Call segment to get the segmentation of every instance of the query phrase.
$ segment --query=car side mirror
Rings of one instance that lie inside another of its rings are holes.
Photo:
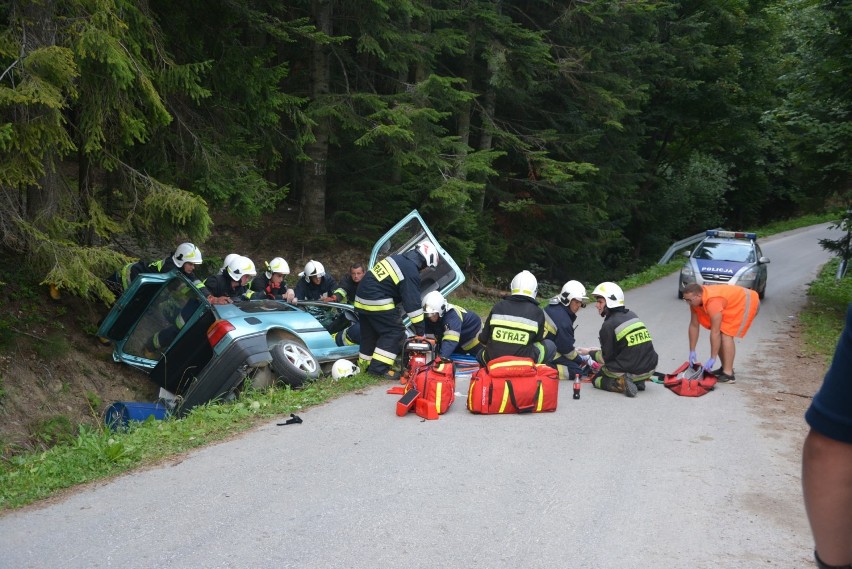
[[[688,257],[691,255],[692,251],[691,250],[687,250],[682,253],[682,256],[687,257]]]
[[[768,264],[770,263],[770,259],[766,257],[760,257],[758,261],[759,264]]]

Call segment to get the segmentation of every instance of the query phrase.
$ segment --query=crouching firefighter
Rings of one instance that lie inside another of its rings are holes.
[[[428,293],[423,300],[426,334],[435,338],[438,344],[438,355],[444,359],[450,359],[453,354],[477,356],[482,349],[478,336],[482,327],[481,318],[475,313],[448,303],[440,291],[435,290]]]
[[[636,314],[625,307],[623,290],[616,284],[611,282],[602,282],[593,290],[592,295],[595,299],[596,307],[604,321],[599,333],[600,349],[583,349],[579,351],[588,353],[594,361],[603,365],[593,381],[594,387],[608,391],[622,393],[629,397],[635,397],[638,391],[644,391],[646,381],[654,374],[658,361],[658,355],[655,351],[650,333],[645,325]]]
[[[479,363],[484,366],[493,359],[503,356],[526,357],[540,364],[550,364],[556,352],[556,346],[552,340],[544,339],[546,318],[544,313],[537,303],[537,279],[528,271],[524,270],[517,274],[510,283],[511,294],[493,307],[484,324],[479,339],[484,348],[477,356]]]
[[[573,380],[577,376],[590,375],[593,365],[588,355],[580,355],[575,348],[575,325],[578,309],[585,308],[587,299],[585,287],[578,281],[572,280],[564,284],[559,295],[551,299],[544,309],[546,317],[546,330],[545,337],[554,341],[557,351],[550,366],[557,370],[559,379]]]
[[[423,335],[425,331],[420,288],[421,282],[420,271],[428,267],[437,267],[439,258],[435,245],[427,240],[417,244],[414,249],[398,255],[392,255],[379,262],[368,271],[358,286],[354,304],[359,319],[361,338],[359,356],[359,365],[371,374],[394,380],[399,376],[391,369],[402,348],[405,337],[405,329],[398,305],[400,305],[409,318],[416,335]]]

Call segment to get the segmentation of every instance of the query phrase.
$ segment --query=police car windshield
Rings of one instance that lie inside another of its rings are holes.
[[[697,250],[695,255],[696,259],[734,262],[751,263],[755,262],[754,252],[750,243],[724,242],[706,242]]]

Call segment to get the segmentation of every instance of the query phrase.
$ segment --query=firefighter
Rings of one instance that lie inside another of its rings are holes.
[[[293,289],[288,287],[285,281],[285,276],[290,274],[290,269],[286,260],[280,257],[276,257],[270,261],[266,262],[266,272],[255,276],[251,281],[249,288],[257,293],[252,298],[266,298],[276,300],[284,300],[288,302],[294,302],[295,298],[295,294]]]
[[[529,271],[525,270],[517,274],[510,283],[511,294],[494,306],[486,319],[479,337],[480,343],[485,346],[478,356],[479,363],[485,366],[490,360],[503,356],[510,356],[530,358],[537,363],[550,364],[556,351],[554,341],[544,338],[546,318],[544,313],[536,302],[537,288],[537,279]]]
[[[599,333],[600,348],[578,348],[578,353],[590,355],[592,359],[602,366],[593,381],[594,387],[608,391],[622,393],[631,398],[636,396],[638,391],[644,391],[646,381],[654,374],[658,361],[658,355],[655,351],[650,333],[645,325],[636,314],[625,307],[623,290],[616,284],[611,282],[602,282],[592,292],[596,307],[604,321]]]
[[[350,303],[354,302],[358,285],[361,281],[366,273],[364,265],[360,263],[355,263],[350,266],[348,275],[343,278],[339,286],[328,299],[332,301],[344,303]],[[333,326],[338,327],[343,326],[347,326],[345,329],[337,330],[333,333],[336,345],[341,346],[355,345],[360,344],[361,338],[360,324],[356,322],[349,324],[345,314],[341,314]]]
[[[355,263],[350,266],[348,275],[343,278],[339,286],[328,299],[331,301],[345,303],[352,303],[355,297],[358,285],[366,273],[365,266],[361,263]]]
[[[295,287],[295,296],[297,300],[315,300],[330,301],[332,296],[337,288],[337,284],[335,280],[331,275],[326,273],[323,264],[317,261],[310,260],[305,266]]]
[[[389,379],[395,379],[399,376],[391,369],[402,347],[405,336],[405,329],[399,309],[399,305],[407,313],[416,336],[425,334],[420,286],[421,282],[420,271],[428,267],[437,267],[439,259],[437,249],[431,241],[425,240],[417,244],[414,249],[398,255],[392,255],[380,261],[368,271],[358,286],[354,304],[361,327],[361,340],[358,364],[369,373]]]
[[[475,313],[448,303],[442,294],[437,290],[428,293],[423,300],[423,310],[425,318],[425,331],[427,336],[432,335],[437,341],[439,346],[438,353],[441,358],[450,359],[452,354],[466,354],[477,356],[482,349],[478,336],[482,327],[481,318]]]
[[[237,300],[247,300],[259,295],[248,287],[251,278],[257,274],[254,263],[248,257],[238,256],[232,259],[225,272],[210,276],[204,283],[215,297],[224,297],[230,302]]]
[[[110,288],[118,296],[129,287],[130,283],[141,273],[167,273],[173,270],[178,270],[196,283],[200,282],[194,276],[195,266],[202,264],[202,253],[193,243],[181,243],[172,254],[161,260],[151,262],[139,261],[127,264],[114,274],[107,280]]]
[[[575,279],[564,283],[559,295],[551,299],[549,303],[544,309],[546,318],[545,337],[554,341],[557,351],[550,365],[558,371],[559,379],[573,380],[577,376],[586,375],[595,370],[595,365],[588,355],[580,355],[575,348],[575,323],[579,309],[585,308],[587,299],[585,287]]]

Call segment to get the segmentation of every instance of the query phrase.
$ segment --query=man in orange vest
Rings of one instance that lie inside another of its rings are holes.
[[[690,365],[694,364],[697,357],[695,350],[700,330],[699,325],[710,330],[710,356],[703,367],[709,371],[719,357],[722,366],[713,372],[719,382],[735,383],[735,379],[733,367],[735,355],[734,338],[745,336],[759,309],[759,297],[756,291],[733,285],[716,285],[704,286],[693,283],[684,288],[683,300],[690,305],[691,315],[688,334],[690,351],[689,358]]]

